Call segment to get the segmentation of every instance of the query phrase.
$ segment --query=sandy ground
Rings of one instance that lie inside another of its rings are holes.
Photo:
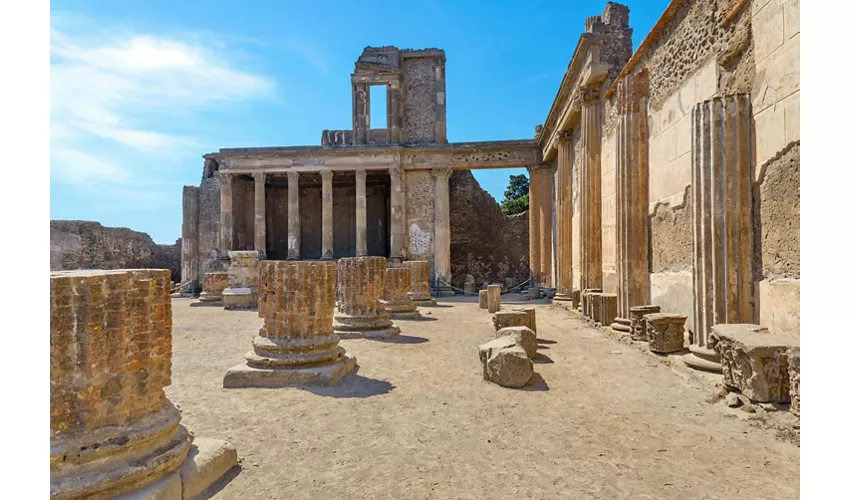
[[[552,305],[536,305],[540,346],[533,385],[518,391],[483,382],[476,346],[495,337],[490,315],[468,299],[443,300],[438,307],[421,308],[425,320],[396,322],[403,331],[397,341],[343,340],[342,345],[358,358],[359,368],[332,388],[222,389],[224,371],[242,361],[261,322],[255,311],[227,311],[211,307],[189,307],[190,299],[173,300],[174,335],[173,382],[166,394],[182,409],[184,421],[198,436],[226,439],[235,444],[242,464],[215,487],[215,499],[332,499],[613,498],[754,498],[799,498],[799,446],[777,439],[776,433],[731,416],[722,402],[709,403],[709,393],[690,386],[666,365],[629,346],[622,345]]]

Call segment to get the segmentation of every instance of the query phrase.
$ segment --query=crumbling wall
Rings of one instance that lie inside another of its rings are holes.
[[[199,189],[198,252],[199,276],[202,277],[204,273],[214,271],[223,271],[224,267],[218,259],[221,232],[220,227],[220,187],[218,171],[215,171],[214,175],[202,179]]]
[[[145,233],[121,227],[106,227],[97,222],[73,220],[50,220],[50,271],[85,269],[169,269],[173,281],[180,281],[180,263],[181,239],[172,245],[161,245],[154,243],[150,236]]]
[[[474,275],[478,287],[484,283],[503,283],[506,277],[512,277],[522,284],[529,276],[528,211],[510,217],[503,215],[497,201],[482,189],[469,170],[458,170],[453,172],[449,182],[450,195],[451,273],[454,287],[462,288],[467,274]]]

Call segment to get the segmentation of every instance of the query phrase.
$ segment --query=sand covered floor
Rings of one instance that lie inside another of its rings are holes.
[[[359,367],[334,388],[222,389],[222,380],[227,368],[242,362],[261,323],[255,311],[226,311],[217,307],[189,307],[190,299],[173,299],[173,378],[166,394],[182,410],[184,421],[198,436],[227,439],[236,446],[241,464],[216,488],[215,499],[444,499],[685,498],[690,499],[753,498],[790,499],[799,497],[799,447],[776,438],[776,433],[731,416],[723,402],[709,403],[710,393],[690,386],[666,365],[629,346],[624,346],[551,304],[536,304],[540,347],[532,386],[518,391],[483,382],[476,346],[495,337],[490,315],[470,299],[442,299],[437,307],[421,308],[422,321],[396,321],[403,333],[393,342],[342,340],[342,345],[358,359]]]

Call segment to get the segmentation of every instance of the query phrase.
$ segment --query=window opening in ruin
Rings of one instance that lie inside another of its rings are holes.
[[[387,128],[387,85],[374,85],[370,87],[370,114],[369,129],[383,129]]]

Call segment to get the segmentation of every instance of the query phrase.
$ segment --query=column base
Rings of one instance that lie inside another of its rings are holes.
[[[224,376],[223,388],[275,388],[295,386],[303,384],[325,386],[334,385],[357,365],[357,361],[355,357],[344,356],[340,361],[332,364],[312,367],[280,368],[257,368],[249,366],[246,361],[229,369]]]
[[[252,309],[258,307],[258,296],[257,291],[251,288],[227,288],[222,293],[222,300],[225,309]]]
[[[413,301],[416,306],[419,307],[432,307],[437,305],[436,301],[432,298],[428,298],[430,299],[422,299],[418,300],[414,299]]]
[[[334,333],[342,339],[370,338],[381,339],[387,339],[395,336],[400,333],[400,328],[394,326],[387,313],[382,313],[384,314],[364,317],[352,316],[339,314],[334,317],[333,325]]]
[[[325,254],[321,256],[320,260],[328,261],[333,260],[334,260],[334,256],[331,254]]]
[[[627,333],[631,333],[631,321],[625,318],[615,317],[614,322],[610,325],[613,330],[620,332]]]
[[[196,437],[191,445],[189,453],[180,468],[180,476],[182,480],[182,496],[177,498],[194,498],[203,492],[238,464],[236,449],[228,442],[217,439]]]
[[[694,345],[689,346],[690,353],[683,357],[683,361],[691,368],[715,373],[722,373],[722,368],[717,355],[715,351],[707,348]]]

